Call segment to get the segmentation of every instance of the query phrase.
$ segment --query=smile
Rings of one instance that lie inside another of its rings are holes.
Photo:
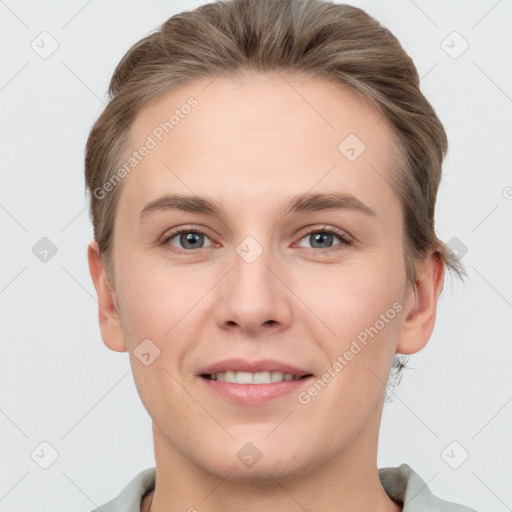
[[[240,384],[268,384],[285,381],[301,380],[311,374],[304,375],[302,376],[291,373],[284,373],[280,371],[263,371],[252,373],[254,372],[240,371],[227,371],[225,372],[219,372],[212,374],[203,374],[202,377],[212,380]]]

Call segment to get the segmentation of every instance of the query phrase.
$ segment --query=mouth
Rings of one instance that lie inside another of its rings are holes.
[[[304,386],[309,384],[314,375],[308,371],[277,360],[267,359],[256,361],[251,361],[238,358],[233,358],[215,363],[202,369],[196,374],[200,382],[204,383],[205,390],[222,399],[240,406],[247,406],[264,405],[280,398],[290,397]]]
[[[281,371],[267,371],[253,372],[243,371],[230,370],[223,372],[219,372],[207,374],[201,374],[201,377],[206,379],[236,384],[267,384],[276,383],[284,381],[295,381],[304,379],[313,375],[309,373],[303,374],[285,373]]]

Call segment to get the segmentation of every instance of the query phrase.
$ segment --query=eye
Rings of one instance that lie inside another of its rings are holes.
[[[177,252],[189,252],[198,249],[211,246],[211,244],[204,246],[205,239],[210,240],[208,236],[198,230],[192,229],[181,229],[170,234],[162,241],[162,245],[169,245],[174,246],[178,245]]]
[[[336,246],[346,246],[351,245],[351,242],[341,230],[329,227],[323,227],[310,230],[300,240],[308,240],[310,244],[309,248],[324,250],[335,248],[335,249],[344,248]],[[333,246],[333,242],[336,238],[341,242]],[[300,246],[305,247],[301,243]]]
[[[299,242],[299,246],[318,250],[341,249],[345,246],[351,245],[351,240],[340,230],[330,227],[315,228],[311,229],[303,235]],[[180,253],[190,253],[196,250],[213,246],[209,237],[204,233],[197,229],[183,228],[171,233],[163,239],[162,245],[171,246],[174,251]],[[302,244],[302,240],[307,240],[311,244],[309,247]],[[339,243],[334,243],[335,239],[338,239]],[[205,246],[205,240],[210,242]]]

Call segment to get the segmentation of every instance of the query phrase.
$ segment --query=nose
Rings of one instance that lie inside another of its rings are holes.
[[[286,285],[283,266],[278,265],[275,259],[266,248],[254,261],[246,257],[242,251],[235,253],[232,259],[232,268],[216,288],[217,292],[216,300],[218,305],[214,307],[216,322],[221,329],[238,330],[250,335],[266,334],[282,330],[289,326],[292,317],[291,300],[292,293]]]

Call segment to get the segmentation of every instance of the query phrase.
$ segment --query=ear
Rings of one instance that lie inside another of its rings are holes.
[[[406,304],[403,321],[397,344],[396,353],[411,354],[422,350],[430,339],[435,323],[438,298],[444,283],[444,261],[438,252],[434,250],[426,258],[416,262],[416,288],[410,287],[404,300]]]
[[[96,292],[98,300],[98,316],[101,335],[105,345],[115,352],[127,352],[126,343],[113,287],[105,275],[103,264],[97,242],[93,239],[88,245],[88,260],[89,268]]]

